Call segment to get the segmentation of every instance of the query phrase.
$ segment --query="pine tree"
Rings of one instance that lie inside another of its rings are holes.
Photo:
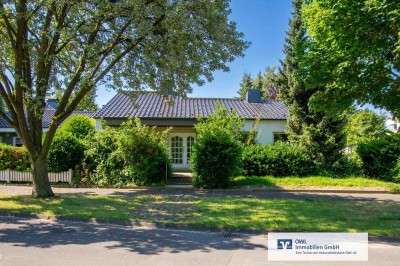
[[[264,78],[261,72],[261,70],[256,76],[254,80],[253,81],[253,87],[261,92],[262,97],[263,99],[265,95],[264,94],[265,90],[264,85]]]
[[[260,90],[262,98],[266,100],[276,100],[278,96],[278,89],[276,84],[276,80],[277,76],[276,71],[277,67],[275,66],[271,67],[267,66],[265,70],[263,75],[261,70],[253,80],[250,74],[246,73],[243,74],[242,80],[240,84],[240,88],[238,92],[240,99],[246,99],[246,94],[248,90],[252,89],[256,89]]]
[[[253,81],[250,74],[248,73],[244,73],[241,81],[239,90],[237,93],[239,94],[239,98],[244,99],[246,99],[246,95],[247,91],[253,88]]]
[[[271,67],[267,66],[264,73],[264,81],[263,79],[264,87],[264,94],[266,99],[271,100],[275,100],[278,98],[279,92],[277,85],[278,74],[276,73],[277,67],[275,66]]]
[[[309,103],[311,96],[322,88],[308,88],[304,82],[305,76],[303,69],[300,66],[300,62],[304,54],[307,43],[306,38],[306,31],[303,25],[301,14],[302,0],[293,0],[294,11],[292,19],[288,22],[290,27],[287,33],[284,46],[285,59],[281,61],[280,74],[277,80],[280,96],[284,100],[289,112],[289,117],[287,127],[287,132],[289,140],[293,143],[297,143],[306,147],[317,162],[328,168],[341,157],[340,152],[345,147],[345,136],[343,128],[346,122],[340,117],[331,117],[324,111],[317,112],[310,108]]]

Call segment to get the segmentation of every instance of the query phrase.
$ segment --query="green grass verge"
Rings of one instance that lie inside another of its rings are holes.
[[[28,196],[0,196],[0,211],[5,212],[31,213],[129,221],[137,221],[160,222],[219,227],[228,227],[309,232],[367,232],[373,235],[380,235],[400,237],[400,202],[362,201],[308,200],[271,199],[191,198],[156,196],[140,196],[136,197],[118,196],[105,196],[69,194],[64,194],[55,199],[35,200]]]
[[[400,185],[394,183],[371,179],[364,178],[360,177],[336,178],[324,177],[319,176],[303,177],[278,177],[266,176],[262,177],[254,176],[239,176],[234,179],[234,186],[247,186],[252,185],[265,186],[288,187],[373,187],[389,189],[393,188],[400,187]]]

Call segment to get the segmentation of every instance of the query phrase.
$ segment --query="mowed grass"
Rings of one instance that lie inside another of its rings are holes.
[[[239,176],[234,179],[234,186],[265,186],[288,187],[355,187],[371,187],[382,188],[390,190],[392,188],[400,187],[400,184],[382,181],[378,180],[359,177],[335,178],[317,176],[305,177],[279,177],[265,176],[261,177],[255,176]]]
[[[28,196],[0,196],[0,212],[10,212],[43,214],[126,221],[139,221],[173,223],[214,227],[226,227],[307,232],[367,232],[372,235],[380,235],[400,237],[400,202],[370,201],[304,200],[280,199],[253,199],[231,198],[188,198],[164,196],[139,196],[135,197],[121,196],[104,196],[73,194],[64,194],[54,199],[36,200]]]
[[[93,195],[73,194],[68,194],[64,195],[60,195],[54,198],[48,199],[34,199],[29,196],[0,196],[0,211],[7,212],[41,214],[52,215],[69,216],[83,218],[93,218],[115,220],[129,220],[130,214],[134,206],[134,202],[130,199],[122,197],[113,197]]]

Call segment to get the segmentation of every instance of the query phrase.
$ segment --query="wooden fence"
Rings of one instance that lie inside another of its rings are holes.
[[[28,172],[20,172],[12,170],[0,170],[0,181],[7,182],[32,182],[33,180],[32,173]],[[72,168],[67,171],[58,173],[48,173],[49,181],[52,182],[66,182],[70,184],[72,183],[73,172]]]

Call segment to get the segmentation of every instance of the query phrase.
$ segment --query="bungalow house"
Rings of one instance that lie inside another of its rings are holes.
[[[0,141],[9,145],[17,146],[21,146],[23,145],[21,140],[18,136],[14,129],[4,120],[0,118]],[[49,99],[46,104],[46,107],[43,114],[42,120],[42,124],[43,132],[47,131],[58,104],[55,99]],[[74,111],[71,115],[84,115],[90,117],[94,116],[95,112],[87,111]]]
[[[259,116],[261,119],[257,128],[258,132],[256,142],[260,144],[271,144],[283,137],[285,133],[286,122],[288,115],[287,110],[282,101],[268,101],[262,100],[260,92],[256,90],[252,90],[248,92],[246,100],[230,98],[184,98],[177,96],[169,96],[167,102],[165,97],[151,93],[146,93],[140,94],[133,100],[125,94],[119,93],[114,97],[102,108],[95,115],[97,129],[101,129],[101,120],[103,120],[110,126],[118,126],[129,118],[137,117],[141,119],[142,123],[151,126],[156,126],[163,130],[169,127],[173,127],[169,137],[170,154],[174,169],[187,169],[191,152],[191,148],[196,138],[194,127],[196,120],[199,116],[206,118],[214,112],[217,102],[222,105],[226,106],[227,110],[234,110],[245,119],[245,124],[242,131],[250,131]]]

